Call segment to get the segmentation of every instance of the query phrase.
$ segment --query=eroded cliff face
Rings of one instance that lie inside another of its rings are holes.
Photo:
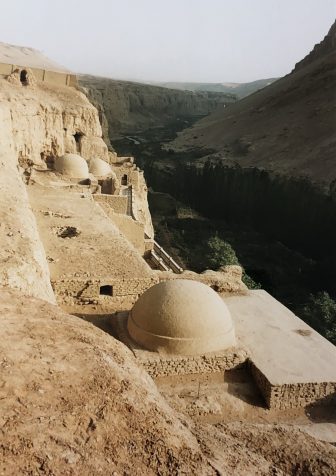
[[[79,153],[87,160],[96,156],[106,159],[108,155],[107,147],[102,138],[102,131],[97,110],[87,99],[84,94],[72,88],[64,87],[51,87],[43,83],[30,87],[24,87],[3,81],[0,99],[1,103],[8,103],[10,108],[12,124],[11,133],[19,161],[26,160],[38,165],[50,157],[59,156],[67,152],[72,153]]]
[[[85,95],[72,88],[62,88],[52,87],[42,84],[27,87],[2,80],[0,98],[0,192],[1,196],[0,219],[1,224],[0,271],[0,284],[6,286],[19,289],[25,294],[41,298],[54,303],[55,299],[50,283],[49,271],[44,250],[39,235],[34,215],[29,203],[23,179],[24,175],[31,165],[36,164],[45,167],[48,160],[68,152],[77,152],[87,159],[96,156],[107,159],[108,155],[107,147],[101,137],[102,133],[97,111],[89,102]]]
[[[0,213],[0,238],[1,242],[0,251],[0,285],[18,289],[24,294],[42,298],[51,302],[55,302],[54,294],[51,287],[49,271],[43,247],[40,240],[34,215],[29,205],[26,189],[19,172],[18,165],[18,159],[12,133],[13,125],[10,104],[0,103],[0,129],[1,133],[0,148],[0,197],[1,202]]]
[[[79,78],[80,84],[85,88],[86,92],[95,105],[100,105],[103,125],[106,117],[109,128],[110,138],[116,138],[122,135],[144,131],[151,127],[163,126],[170,121],[185,117],[196,117],[205,116],[219,107],[235,101],[235,97],[231,94],[212,92],[199,92],[185,91],[138,83],[108,79],[85,75]]]

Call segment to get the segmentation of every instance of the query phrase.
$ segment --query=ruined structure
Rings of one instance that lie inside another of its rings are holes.
[[[32,48],[22,47],[8,44],[0,42],[0,78],[11,76],[18,84],[27,85],[33,79],[33,81],[40,81],[59,86],[67,85],[68,86],[77,86],[77,80],[76,75],[55,63],[38,51]]]

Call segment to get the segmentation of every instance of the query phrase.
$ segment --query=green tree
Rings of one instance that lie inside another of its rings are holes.
[[[243,270],[242,280],[243,282],[248,288],[249,289],[253,289],[255,290],[263,288],[259,282],[257,282],[246,273],[244,269]]]
[[[239,265],[241,266],[237,257],[235,251],[229,243],[223,240],[219,236],[215,235],[208,240],[206,244],[205,262],[205,266],[215,270],[218,270],[220,267],[230,265]],[[246,286],[250,289],[260,289],[261,285],[253,280],[243,269],[243,273],[242,280]]]
[[[207,242],[207,249],[205,257],[208,265],[211,269],[218,270],[221,266],[232,265],[239,265],[239,262],[235,252],[231,245],[223,240],[217,236],[212,236]]]
[[[307,303],[303,308],[301,314],[302,319],[317,331],[323,335],[334,344],[336,345],[336,301],[331,298],[327,292],[320,292],[315,295],[311,295]]]

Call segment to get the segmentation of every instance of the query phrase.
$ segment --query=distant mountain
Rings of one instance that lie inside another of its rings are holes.
[[[217,156],[228,163],[236,162],[243,166],[253,166],[287,174],[293,176],[307,176],[314,182],[327,185],[336,183],[336,25],[335,22],[322,42],[315,46],[311,53],[298,63],[291,73],[259,91],[225,108],[221,108],[195,124],[192,128],[185,129],[174,142],[167,146],[180,151],[194,148],[207,150],[212,149],[217,151]]]
[[[240,99],[247,96],[252,93],[269,85],[279,78],[269,78],[267,79],[262,79],[251,82],[243,83],[232,83],[228,82],[218,83],[208,83],[186,82],[173,82],[151,83],[149,84],[155,84],[159,86],[174,89],[187,90],[195,92],[204,91],[211,92],[232,93],[236,95]]]

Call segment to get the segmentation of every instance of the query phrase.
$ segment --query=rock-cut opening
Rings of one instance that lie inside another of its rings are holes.
[[[80,147],[81,143],[80,145],[81,138],[82,138],[84,134],[80,132],[76,132],[73,136],[75,140],[76,144],[76,148],[77,152],[80,152]]]
[[[20,75],[20,80],[23,86],[24,85],[28,85],[28,75],[27,70],[23,69],[25,70],[21,70]]]
[[[100,287],[100,295],[113,296],[113,286],[109,285],[104,285]]]

